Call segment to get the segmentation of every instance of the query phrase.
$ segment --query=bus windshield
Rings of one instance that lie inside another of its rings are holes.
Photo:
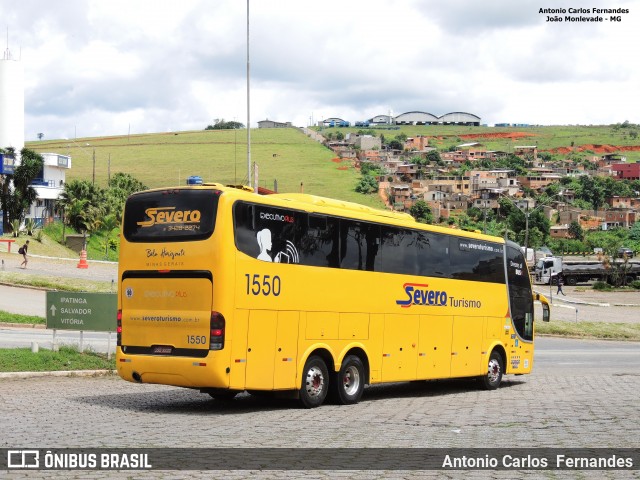
[[[127,210],[124,220],[123,231],[125,239],[130,242],[149,242],[192,241],[208,239],[213,233],[215,226],[219,192],[212,190],[196,190],[174,189],[174,190],[146,192],[132,196],[127,203]]]

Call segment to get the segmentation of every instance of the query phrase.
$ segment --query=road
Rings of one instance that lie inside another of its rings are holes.
[[[352,406],[325,405],[312,411],[299,408],[295,402],[256,397],[244,393],[231,401],[214,400],[198,391],[158,385],[128,383],[114,376],[12,379],[0,379],[0,412],[2,416],[3,444],[6,448],[125,448],[166,447],[165,456],[178,447],[281,448],[311,448],[306,471],[211,471],[90,472],[48,471],[29,472],[40,478],[228,478],[237,479],[306,478],[318,479],[341,478],[369,479],[376,478],[463,478],[467,479],[558,478],[614,479],[638,478],[637,471],[580,471],[546,472],[483,471],[453,472],[385,469],[385,471],[322,471],[322,465],[337,448],[452,448],[495,447],[506,453],[522,447],[534,456],[541,447],[640,448],[637,395],[640,388],[640,354],[638,343],[594,342],[541,337],[533,374],[519,377],[507,376],[502,387],[494,391],[479,391],[473,381],[465,380],[392,384],[367,388],[360,403]],[[286,455],[279,450],[263,450],[270,453],[265,460],[270,465],[286,465]],[[7,478],[27,478],[26,473],[11,471]],[[408,450],[396,450],[400,464]],[[253,457],[262,450],[251,450]]]

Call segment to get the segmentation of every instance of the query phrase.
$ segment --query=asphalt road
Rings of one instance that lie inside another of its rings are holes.
[[[388,468],[373,471],[361,469],[334,471],[321,468],[339,448],[396,448],[396,463],[409,462],[412,448],[496,448],[503,454],[513,453],[516,448],[526,449],[526,455],[535,455],[542,448],[640,448],[640,425],[638,421],[638,392],[640,388],[640,355],[638,344],[543,338],[539,342],[533,374],[525,376],[507,376],[502,386],[494,391],[479,391],[474,381],[464,380],[391,384],[367,388],[360,403],[350,406],[325,405],[313,410],[300,409],[297,403],[242,394],[232,401],[215,400],[194,390],[150,384],[133,384],[114,377],[72,377],[0,378],[0,414],[2,418],[2,443],[5,448],[92,448],[115,449],[165,448],[161,453],[166,458],[177,448],[243,448],[268,450],[249,450],[247,460],[267,451],[264,463],[277,470],[187,471],[189,460],[163,471],[61,471],[5,472],[4,478],[132,478],[143,479],[212,478],[251,479],[294,478],[327,479],[339,478],[372,479],[378,478],[405,479],[444,478],[484,479],[543,478],[615,479],[638,478],[638,470],[550,471],[416,471],[407,463],[407,471]],[[283,448],[309,448],[309,460],[299,471],[286,470],[288,458]],[[191,459],[207,454],[194,452]]]

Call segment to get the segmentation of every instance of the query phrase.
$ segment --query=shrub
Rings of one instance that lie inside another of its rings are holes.
[[[378,183],[375,177],[369,175],[365,175],[356,186],[355,189],[356,192],[366,194],[374,193],[378,191]]]
[[[32,218],[29,218],[25,219],[25,228],[27,232],[27,235],[32,236],[33,232],[36,228],[36,221]]]
[[[592,288],[595,290],[604,291],[613,289],[612,288],[612,286],[605,282],[601,281],[598,281],[594,283]]]
[[[633,280],[635,281],[631,282],[630,286],[635,289],[639,289],[640,291],[640,280]]]
[[[21,229],[21,224],[20,220],[17,219],[10,222],[13,237],[19,237]]]

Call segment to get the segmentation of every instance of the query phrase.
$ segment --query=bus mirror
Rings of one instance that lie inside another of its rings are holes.
[[[542,303],[542,318],[543,322],[549,322],[550,320],[550,308],[548,304],[544,303]]]

